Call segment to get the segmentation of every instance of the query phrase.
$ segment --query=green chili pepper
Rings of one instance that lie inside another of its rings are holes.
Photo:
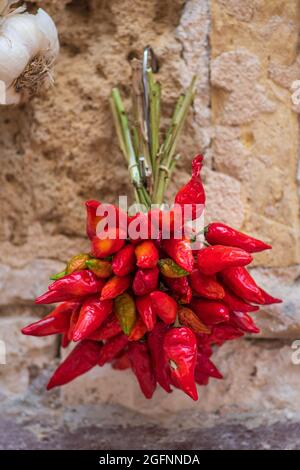
[[[86,267],[92,271],[95,275],[101,278],[107,278],[111,276],[112,272],[112,266],[110,261],[97,259],[92,258],[86,261]]]
[[[56,280],[60,279],[66,275],[67,273],[65,269],[64,271],[62,271],[53,275],[50,276],[50,280]]]
[[[131,332],[135,324],[136,320],[136,308],[135,303],[132,297],[129,294],[125,293],[120,295],[115,299],[114,304],[115,313],[120,323],[121,327],[123,331],[126,335],[130,335]]]
[[[186,270],[181,267],[171,259],[170,258],[167,258],[159,260],[158,265],[161,273],[165,276],[169,278],[178,278],[183,277],[189,274]]]
[[[71,274],[72,272],[81,270],[85,268],[86,266],[86,261],[90,259],[90,255],[86,253],[80,253],[80,254],[73,256],[68,262],[66,268],[66,272],[67,274]]]
[[[74,256],[67,262],[65,270],[61,272],[55,274],[50,277],[51,280],[56,280],[60,279],[66,275],[71,274],[76,271],[78,271],[82,270],[86,268],[86,261],[90,259],[90,255],[86,253],[81,253],[79,254]]]

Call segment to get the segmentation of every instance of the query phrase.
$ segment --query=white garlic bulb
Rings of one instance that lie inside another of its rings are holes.
[[[59,44],[57,31],[54,23],[51,17],[40,7],[35,15],[24,11],[24,7],[13,8],[13,4],[19,3],[14,0],[0,0],[0,104],[16,104],[26,100],[35,94],[44,86],[52,80],[51,70],[54,62],[59,52]]]

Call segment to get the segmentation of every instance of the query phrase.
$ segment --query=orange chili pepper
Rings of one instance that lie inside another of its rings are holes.
[[[139,317],[134,325],[128,338],[130,342],[131,341],[138,341],[142,338],[143,338],[147,331],[147,328],[145,324],[142,319],[142,318]]]
[[[157,249],[155,245],[152,241],[148,240],[142,242],[135,248],[136,260],[137,258],[137,263],[136,263],[139,268],[146,269],[154,268],[157,264],[159,258],[159,254]]]
[[[195,332],[193,333],[202,334],[209,334],[212,332],[211,331],[198,317],[190,308],[180,306],[178,309],[178,315],[179,321],[181,324],[190,328]]]
[[[91,246],[91,252],[93,257],[100,258],[105,258],[117,252],[124,246],[126,237],[124,232],[117,228],[113,228],[115,229],[110,229],[96,236],[92,239]]]
[[[129,276],[118,277],[120,276],[115,276],[109,280],[107,282],[102,289],[101,294],[100,300],[107,300],[116,298],[118,296],[123,293],[130,287],[131,283],[131,276],[127,275]]]

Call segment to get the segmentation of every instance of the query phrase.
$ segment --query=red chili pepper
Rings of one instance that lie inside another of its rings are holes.
[[[282,303],[282,299],[276,298],[272,296],[265,291],[261,288],[260,289],[260,290],[263,296],[264,300],[263,306],[264,305],[268,305],[276,303]]]
[[[143,321],[141,317],[139,317],[136,322],[128,338],[130,342],[131,341],[138,341],[142,338],[143,338],[147,331],[147,327]]]
[[[190,286],[189,287],[188,279],[187,277],[175,278],[170,278],[164,277],[164,281],[167,286],[173,291],[173,295],[177,302],[183,304],[189,304],[192,298],[192,290]]]
[[[113,307],[113,302],[109,300],[100,301],[98,296],[93,296],[84,301],[81,308],[78,321],[75,327],[73,335],[73,341],[76,342],[86,338],[101,326],[105,319],[109,316],[112,311]]]
[[[129,359],[128,353],[127,351],[124,353],[119,357],[114,360],[112,364],[113,369],[118,370],[125,370],[131,368],[130,360]]]
[[[152,308],[154,312],[163,322],[167,324],[171,324],[175,322],[177,313],[177,304],[175,300],[167,294],[158,290],[154,291],[150,295],[151,302],[152,304]]]
[[[228,268],[221,272],[220,274],[223,281],[235,294],[248,302],[251,302],[259,304],[264,304],[264,297],[260,289],[257,285],[254,280],[248,272],[245,267],[231,267],[233,268]]]
[[[211,339],[207,334],[203,335],[198,334],[196,337],[197,341],[198,352],[200,352],[206,356],[207,357],[211,357],[213,353],[213,350],[211,344]]]
[[[244,332],[251,333],[259,333],[260,329],[256,326],[253,320],[247,313],[243,312],[231,312],[230,315],[230,321],[229,323],[235,327],[236,327]]]
[[[204,157],[201,155],[196,155],[193,160],[192,165],[192,176],[190,180],[186,185],[181,188],[175,197],[175,203],[180,205],[184,211],[184,206],[192,204],[192,218],[193,220],[200,216],[203,211],[204,206],[205,202],[205,192],[202,183],[200,175],[203,159]]]
[[[240,266],[244,266],[250,263],[253,259],[251,255],[247,252],[239,248],[217,245],[208,247],[203,248],[198,251],[197,260],[198,267],[201,272],[207,275],[213,275],[220,271],[230,267]]]
[[[105,363],[110,362],[120,353],[124,350],[128,343],[128,337],[122,333],[110,339],[105,343],[100,352],[98,363],[99,366],[103,366]]]
[[[160,210],[159,208],[155,208],[148,211],[147,216],[147,220],[149,225],[158,236],[159,233],[162,229],[162,222],[165,217],[164,211]],[[152,235],[151,238],[153,238]]]
[[[225,296],[222,300],[228,307],[230,311],[247,312],[254,312],[260,309],[258,308],[260,307],[252,305],[244,301],[243,301],[237,297],[228,289],[224,289],[225,291]]]
[[[150,295],[148,293],[148,295],[136,298],[136,306],[139,313],[148,331],[150,331],[153,329],[156,322],[156,315],[153,309]]]
[[[79,309],[81,303],[75,302],[64,302],[58,306],[50,313],[44,318],[25,327],[21,330],[24,335],[37,336],[41,337],[42,336],[65,333],[68,330],[71,316],[74,311]]]
[[[187,276],[183,277],[177,278],[175,278],[164,277],[163,280],[164,284],[166,284],[172,291],[173,292],[178,294],[183,295],[187,293],[189,289],[189,285]]]
[[[216,280],[215,276],[208,276],[201,273],[198,269],[194,269],[189,278],[191,285],[192,289],[199,295],[206,298],[210,299],[221,300],[224,298],[225,294],[224,290],[221,284]]]
[[[209,381],[209,376],[206,374],[202,372],[196,366],[195,371],[195,381],[198,385],[203,386],[204,386],[208,385]]]
[[[148,240],[141,242],[135,249],[135,253],[137,261],[136,265],[140,268],[145,269],[150,269],[155,267],[156,266],[159,259],[159,254],[157,249],[154,243],[150,240]]]
[[[166,392],[171,393],[172,391],[170,384],[171,383],[170,370],[167,360],[165,359],[163,347],[164,336],[168,330],[168,326],[161,322],[157,322],[153,330],[148,334],[147,339],[156,380],[159,384]]]
[[[208,376],[208,377],[212,377],[218,379],[222,379],[223,377],[222,375],[217,368],[213,363],[203,352],[199,351],[198,350],[197,357],[197,361],[195,371],[195,378],[198,372],[202,373]]]
[[[208,325],[212,325],[225,322],[229,320],[229,311],[226,305],[223,304],[223,303],[210,300],[206,300],[198,299],[194,298],[191,303],[191,308],[204,323]]]
[[[127,214],[117,207],[111,204],[104,204],[107,208],[104,213],[104,214],[100,216],[96,215],[98,207],[102,204],[98,201],[94,200],[90,200],[86,202],[87,216],[87,223],[86,228],[87,234],[90,240],[91,240],[97,235],[96,230],[97,232],[97,226],[99,222],[109,215],[108,209],[114,211],[116,228],[120,228],[125,231],[127,227]]]
[[[80,271],[77,271],[54,282],[48,287],[48,291],[36,299],[36,304],[47,304],[71,300],[75,300],[81,297],[93,294],[100,291],[104,284],[103,280],[99,278],[91,272],[87,270]]]
[[[175,385],[182,390],[194,400],[198,400],[198,395],[195,382],[194,375],[197,357],[197,344],[195,335],[188,327],[182,327],[178,328],[172,328],[165,334],[163,346],[164,349],[165,359],[169,362],[171,377]]]
[[[159,270],[156,266],[155,268],[144,270],[140,269],[136,272],[133,283],[133,290],[136,296],[142,296],[148,294],[157,288],[159,274]]]
[[[95,366],[97,365],[101,348],[101,344],[93,341],[86,340],[79,343],[59,366],[56,370],[48,383],[47,388],[49,390],[55,387],[63,385],[70,382],[79,376],[87,372]]]
[[[181,295],[175,294],[174,297],[179,304],[181,304],[185,305],[190,303],[192,299],[193,295],[192,290],[190,287],[186,294]]]
[[[213,245],[217,245],[219,244],[229,246],[237,247],[245,250],[251,253],[258,252],[272,248],[271,245],[264,243],[264,242],[249,236],[230,227],[222,223],[218,222],[215,222],[208,225],[205,232],[205,237],[208,242]]]
[[[212,375],[209,374],[219,374],[216,378],[214,375],[213,377],[218,379],[222,379],[223,377],[218,370],[211,361],[207,358],[208,364],[205,365],[208,369],[210,365],[210,373],[205,372],[205,368],[202,368],[200,363],[197,362],[195,370],[195,380],[198,385],[207,385],[209,381],[209,379]]]
[[[227,324],[219,324],[214,327],[210,339],[211,344],[216,344],[220,346],[226,341],[230,340],[234,340],[243,336],[245,334],[242,332],[237,328],[231,325]]]
[[[140,212],[128,218],[128,234],[131,242],[134,246],[142,241],[142,240],[151,239],[151,227],[148,223],[148,218],[146,214],[142,212]]]
[[[99,236],[95,236],[92,240],[91,245],[91,253],[93,257],[100,258],[105,258],[112,255],[120,250],[125,244],[126,237],[125,232],[118,228],[114,228],[100,233]]]
[[[88,339],[94,340],[97,341],[102,341],[107,340],[117,335],[122,332],[121,326],[118,320],[115,316],[114,314],[111,314],[100,327],[91,334],[90,334]]]
[[[108,281],[107,282],[104,286],[101,292],[101,296],[100,300],[107,300],[116,298],[118,296],[123,293],[130,287],[132,279],[131,276],[127,275],[129,276],[118,277],[120,276],[115,276]]]
[[[165,252],[181,267],[188,272],[192,272],[194,265],[194,258],[192,249],[189,240],[185,239],[167,239],[162,241],[162,247]]]
[[[96,236],[96,232],[97,224],[102,220],[104,216],[96,216],[96,212],[98,208],[101,204],[99,201],[94,200],[93,200],[86,201],[87,218],[86,221],[86,230],[88,238],[91,240]]]
[[[157,208],[153,209],[148,212],[148,222],[151,228],[153,233],[157,234],[163,230],[173,234],[175,228],[177,228],[175,221],[177,217],[180,217],[180,222],[182,218],[182,208],[177,206],[176,206],[170,210],[161,210]],[[183,225],[176,222],[179,229]],[[153,236],[150,237],[153,238]]]
[[[125,276],[134,271],[136,265],[135,248],[132,244],[128,244],[121,249],[114,255],[112,264],[112,268],[115,275],[120,276]]]
[[[156,388],[156,380],[153,371],[150,357],[148,348],[146,343],[132,342],[129,346],[128,350],[128,354],[132,369],[137,379],[140,386],[142,392],[147,399],[151,398]]]
[[[74,311],[70,319],[70,321],[69,328],[67,333],[69,341],[72,341],[73,339],[73,334],[77,323],[79,318],[80,310],[80,305],[79,308]]]
[[[65,349],[66,348],[67,348],[71,341],[69,340],[68,336],[68,332],[66,332],[62,335],[61,342],[61,347]]]

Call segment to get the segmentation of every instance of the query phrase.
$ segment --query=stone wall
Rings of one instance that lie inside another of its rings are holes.
[[[130,58],[137,56],[145,45],[151,44],[159,59],[159,77],[164,87],[164,116],[169,116],[177,96],[195,72],[199,76],[197,96],[179,147],[182,157],[169,196],[187,179],[192,155],[201,149],[206,155],[204,176],[207,195],[207,220],[218,219],[258,236],[273,244],[273,251],[257,255],[253,274],[271,292],[286,299],[282,305],[265,308],[257,316],[257,323],[263,329],[259,339],[239,341],[220,349],[215,361],[227,378],[223,382],[213,383],[202,392],[199,403],[195,404],[178,392],[166,398],[159,392],[151,404],[141,398],[134,378],[126,372],[117,374],[108,368],[94,372],[66,387],[63,396],[66,403],[110,401],[152,413],[194,407],[208,411],[242,409],[298,407],[299,368],[291,363],[291,342],[300,337],[300,311],[299,190],[296,179],[299,135],[297,109],[291,101],[291,83],[300,77],[300,63],[297,50],[299,31],[300,8],[298,0],[227,0],[55,0],[30,2],[45,7],[53,16],[60,32],[61,52],[56,68],[55,87],[25,106],[16,108],[0,108],[0,144],[1,152],[0,183],[2,222],[0,228],[0,339],[7,342],[7,366],[0,366],[0,397],[23,396],[34,375],[57,360],[58,345],[55,339],[33,339],[21,337],[18,330],[33,318],[44,315],[48,308],[33,305],[32,299],[46,289],[49,274],[58,271],[72,254],[86,249],[84,200],[94,198],[111,202],[129,191],[127,171],[117,144],[108,102],[111,86],[119,85],[127,103],[130,89]]]

